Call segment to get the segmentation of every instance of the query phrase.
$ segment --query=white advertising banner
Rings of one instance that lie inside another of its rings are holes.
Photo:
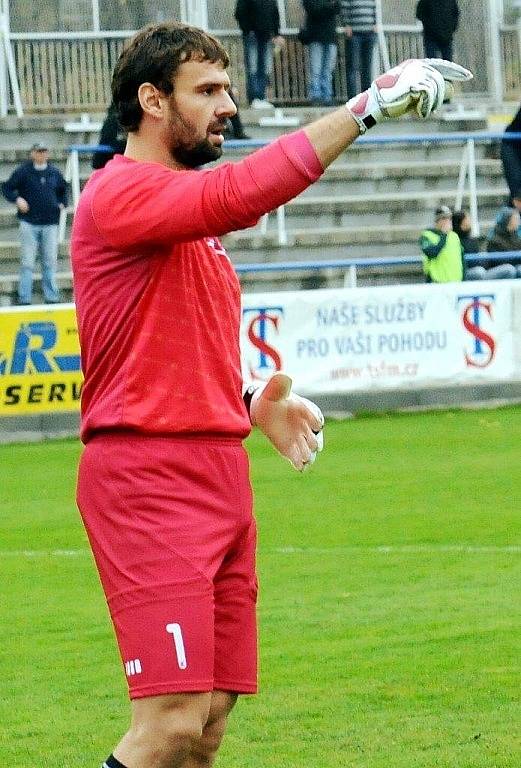
[[[246,380],[265,380],[277,370],[283,370],[293,378],[296,390],[303,393],[323,393],[480,383],[513,379],[514,371],[512,281],[458,283],[439,285],[434,284],[253,294],[244,294],[241,342],[244,375]]]

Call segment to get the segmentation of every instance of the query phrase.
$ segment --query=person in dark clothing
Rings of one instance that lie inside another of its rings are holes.
[[[127,138],[126,133],[119,124],[115,105],[111,102],[102,126],[99,138],[99,144],[112,147],[114,152],[105,152],[99,151],[94,153],[92,161],[92,168],[96,170],[104,167],[109,160],[116,154],[124,154]]]
[[[479,238],[472,236],[471,232],[472,226],[470,216],[468,211],[464,209],[453,211],[452,218],[453,231],[458,235],[465,254],[471,254],[478,253],[481,249],[481,243]]]
[[[56,281],[56,272],[58,249],[58,225],[61,211],[67,204],[67,186],[63,176],[58,168],[48,163],[49,151],[45,143],[35,143],[30,152],[31,159],[19,166],[1,186],[2,193],[6,199],[16,205],[21,249],[21,257],[18,290],[18,305],[31,305],[32,297],[33,273],[37,256],[40,258],[42,269],[42,285],[45,302],[51,304],[58,303],[60,299]]]
[[[284,39],[280,35],[280,20],[277,0],[237,0],[235,11],[235,18],[243,36],[244,56],[246,75],[247,100],[254,109],[266,109],[272,108],[272,104],[266,100],[266,90],[272,69],[273,53],[273,44],[280,48],[284,45]]]
[[[441,58],[452,61],[453,57],[453,37],[459,23],[459,8],[457,0],[419,0],[416,7],[416,18],[420,20],[423,26],[423,33],[425,56],[429,58]]]
[[[504,176],[508,186],[510,195],[510,205],[521,190],[521,140],[511,140],[504,138],[501,142],[501,158]],[[504,134],[521,133],[521,105],[514,117],[505,130]]]
[[[493,279],[511,279],[517,277],[517,269],[510,263],[499,263],[496,261],[483,261],[478,264],[465,267],[465,279],[470,280]],[[464,254],[478,254],[482,249],[482,243],[479,238],[472,236],[471,232],[472,226],[470,215],[468,211],[463,209],[452,213],[453,230],[459,237]]]
[[[348,98],[352,98],[357,93],[368,89],[372,80],[373,57],[377,36],[376,0],[341,0],[341,24],[344,30],[345,60]]]
[[[338,15],[340,11],[340,0],[303,0],[303,5],[306,15],[305,26],[307,43],[309,47],[309,74],[308,97],[313,105],[331,105],[333,101],[332,75],[335,67],[337,54],[337,37],[336,30]]]
[[[508,206],[504,206],[500,211],[494,227],[487,236],[486,251],[491,253],[519,251],[519,256],[508,257],[511,266],[514,273],[509,277],[521,277],[521,238],[518,233],[520,222],[520,215],[518,209]],[[497,261],[485,262],[485,266],[489,267],[497,265]]]

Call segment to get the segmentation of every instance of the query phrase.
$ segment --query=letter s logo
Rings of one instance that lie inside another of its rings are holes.
[[[283,307],[258,307],[244,309],[242,314],[255,313],[245,328],[247,339],[258,354],[256,365],[249,364],[249,373],[252,379],[263,379],[282,369],[282,359],[278,350],[267,341],[268,331],[272,330],[279,334],[279,325],[283,312]]]
[[[485,368],[490,364],[494,357],[496,348],[496,344],[494,338],[483,330],[479,325],[480,309],[485,311],[492,320],[492,314],[491,303],[480,301],[476,299],[465,308],[462,317],[463,324],[465,328],[475,339],[475,354],[472,356],[465,352],[465,359],[467,366],[472,367]],[[486,346],[487,350],[483,350],[482,344]],[[485,354],[485,358],[480,356]]]

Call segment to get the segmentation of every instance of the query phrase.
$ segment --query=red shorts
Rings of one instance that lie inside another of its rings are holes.
[[[166,437],[142,436],[131,433],[111,433],[95,436],[85,447],[80,463],[77,501],[91,544],[110,611],[128,683],[131,698],[179,692],[223,690],[254,694],[257,686],[257,638],[255,608],[257,589],[255,570],[256,525],[252,513],[252,498],[247,455],[239,440],[199,437]]]

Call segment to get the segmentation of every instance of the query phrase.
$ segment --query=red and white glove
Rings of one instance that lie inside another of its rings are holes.
[[[324,417],[319,407],[310,400],[291,392],[292,381],[286,374],[276,373],[267,382],[254,390],[249,403],[250,418],[253,425],[257,425],[272,443],[279,453],[290,461],[294,468],[301,472],[305,470],[315,461],[317,452],[322,450],[324,444],[323,435]]]
[[[378,77],[371,85],[369,89],[348,101],[346,106],[358,124],[361,134],[381,121],[398,117],[414,111],[422,118],[426,118],[452,97],[454,91],[453,82],[470,80],[473,76],[471,72],[458,64],[441,59],[409,59]]]

